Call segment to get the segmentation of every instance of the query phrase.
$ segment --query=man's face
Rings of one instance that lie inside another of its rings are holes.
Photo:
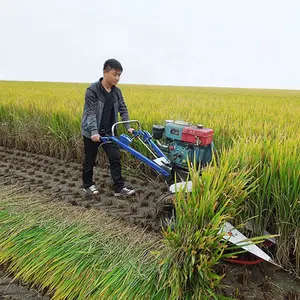
[[[107,82],[112,85],[117,85],[120,79],[121,73],[123,73],[119,70],[112,69],[108,71],[104,70],[104,76]]]

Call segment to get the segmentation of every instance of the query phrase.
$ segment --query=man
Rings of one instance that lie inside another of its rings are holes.
[[[83,191],[90,195],[98,195],[99,193],[93,180],[93,170],[99,146],[102,146],[109,160],[111,175],[114,183],[113,186],[115,196],[130,196],[135,194],[135,190],[125,187],[121,172],[120,153],[117,143],[102,143],[99,137],[112,134],[111,129],[113,124],[118,121],[118,114],[119,112],[123,122],[129,120],[128,111],[120,89],[116,87],[123,69],[121,63],[114,59],[109,59],[104,63],[103,70],[103,76],[99,80],[88,87],[85,94],[85,101],[82,119],[82,130],[84,145],[84,150],[85,154],[82,173],[83,187]],[[128,132],[132,134],[134,130],[128,123],[125,125]]]

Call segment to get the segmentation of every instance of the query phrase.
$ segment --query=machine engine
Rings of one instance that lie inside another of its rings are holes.
[[[191,163],[194,163],[194,158],[198,166],[199,165],[204,166],[212,160],[212,151],[214,130],[205,127],[201,124],[193,125],[183,121],[165,120],[165,126],[159,125],[153,125],[153,138],[157,140],[158,146],[175,166],[186,169],[188,165],[187,157]]]

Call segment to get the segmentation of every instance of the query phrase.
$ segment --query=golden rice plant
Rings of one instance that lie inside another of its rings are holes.
[[[176,195],[175,205],[176,209],[176,222],[162,233],[165,238],[166,250],[169,254],[164,263],[169,265],[169,272],[167,281],[171,287],[171,299],[177,299],[177,295],[182,296],[178,299],[224,299],[221,295],[215,295],[215,289],[220,285],[222,277],[215,272],[214,268],[221,259],[234,256],[242,250],[231,245],[223,240],[224,233],[219,232],[225,222],[232,222],[237,213],[240,213],[244,206],[243,204],[257,185],[251,167],[247,166],[241,167],[237,161],[235,153],[232,151],[227,153],[227,157],[223,156],[218,165],[210,166],[204,170],[201,177],[195,168],[190,168],[190,178],[193,183],[192,192],[186,194],[180,189]],[[261,242],[264,237],[259,237],[256,242]],[[228,254],[225,250],[231,250]]]

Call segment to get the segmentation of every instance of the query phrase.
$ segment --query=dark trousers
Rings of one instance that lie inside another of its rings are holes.
[[[103,147],[109,161],[111,175],[114,183],[113,188],[115,192],[120,192],[124,186],[124,179],[123,181],[121,170],[120,153],[118,145],[114,143],[107,143],[95,142],[88,138],[83,137],[84,145],[84,151],[85,153],[83,165],[82,175],[83,185],[85,189],[95,184],[93,180],[93,168],[94,168],[99,146]]]

